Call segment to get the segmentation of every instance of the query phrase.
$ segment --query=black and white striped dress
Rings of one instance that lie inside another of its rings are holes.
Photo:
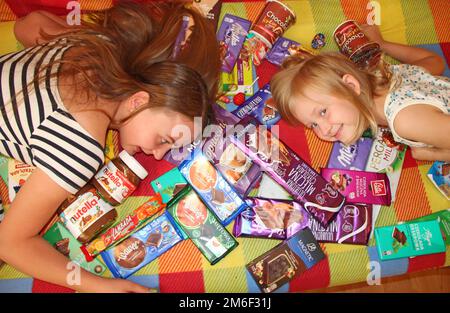
[[[45,72],[45,79],[33,83],[35,75],[41,67],[45,67],[51,60],[58,60],[69,47],[51,47],[47,45],[40,45],[18,52],[0,56],[0,153],[36,167],[43,171],[60,186],[71,193],[75,193],[92,178],[104,161],[104,149],[73,117],[64,106],[59,94],[56,77],[50,78],[50,73],[58,72],[59,64],[55,64]]]

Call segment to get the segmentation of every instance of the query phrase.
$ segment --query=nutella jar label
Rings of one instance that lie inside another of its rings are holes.
[[[99,185],[103,187],[108,194],[115,200],[120,203],[132,193],[136,188],[125,176],[116,166],[113,162],[110,162],[105,166],[96,174],[95,178]]]
[[[103,216],[114,208],[99,197],[91,192],[88,192],[81,195],[69,206],[61,213],[61,217],[67,228],[72,234],[76,238],[80,237],[87,229]]]

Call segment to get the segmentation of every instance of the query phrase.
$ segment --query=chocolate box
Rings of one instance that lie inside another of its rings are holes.
[[[446,209],[448,210],[444,210],[415,219],[412,221],[415,222],[426,221],[437,220],[440,226],[441,232],[443,236],[446,245],[450,245],[450,209]]]
[[[177,194],[168,204],[168,211],[173,217],[177,224],[192,241],[212,265],[218,262],[238,245],[236,241],[221,224],[214,214],[210,211],[191,187],[187,186],[184,190]]]
[[[344,203],[345,199],[337,190],[304,161],[291,149],[282,142],[263,126],[258,124],[255,119],[246,118],[236,125],[234,134],[231,138],[233,143],[249,156],[272,178],[292,195],[295,201],[297,201],[323,225],[327,226],[339,211]]]
[[[212,211],[223,225],[227,225],[243,210],[247,207],[247,205],[222,175],[210,162],[200,149],[195,149],[190,159],[185,160],[178,168],[186,180],[193,188],[199,196]]]
[[[106,250],[101,252],[101,256],[112,273],[117,278],[126,278],[134,273],[170,249],[175,245],[183,240],[183,235],[171,218],[170,214],[166,213],[151,221],[142,228],[128,237],[119,244]]]
[[[450,162],[435,161],[430,168],[427,174],[428,177],[433,184],[442,194],[447,200],[450,200]]]

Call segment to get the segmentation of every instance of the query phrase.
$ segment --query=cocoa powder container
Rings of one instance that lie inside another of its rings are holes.
[[[117,156],[119,157],[112,160],[100,169],[92,181],[93,184],[97,189],[100,195],[113,206],[116,206],[120,204],[135,191],[140,182],[149,174],[142,165],[132,156],[124,150]]]

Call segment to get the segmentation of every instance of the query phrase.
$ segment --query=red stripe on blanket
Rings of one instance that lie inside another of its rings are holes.
[[[289,285],[289,292],[297,292],[301,291],[319,289],[328,287],[330,283],[330,270],[328,260],[327,258],[317,264],[307,271],[292,280]]]
[[[57,285],[36,279],[33,279],[33,283],[32,290],[33,293],[75,293],[75,291],[71,289]]]
[[[409,259],[408,273],[410,273],[424,270],[428,270],[433,268],[442,267],[445,263],[446,258],[446,254],[444,253],[438,253],[440,254],[435,254],[420,256],[412,258]]]
[[[203,275],[202,271],[196,271],[194,272],[173,273],[167,274],[160,274],[159,279],[160,293],[204,293],[204,282]]]

